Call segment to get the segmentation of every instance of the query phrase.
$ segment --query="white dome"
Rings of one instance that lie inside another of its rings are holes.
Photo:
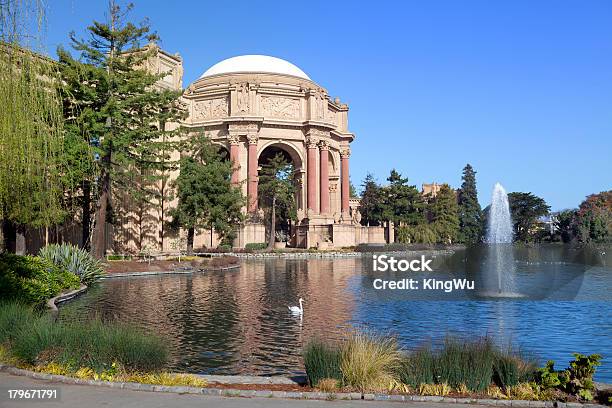
[[[223,60],[209,68],[200,78],[221,74],[230,73],[257,72],[262,73],[274,73],[294,76],[310,80],[310,78],[299,68],[293,64],[285,60],[274,57],[262,55],[244,55],[230,58]]]

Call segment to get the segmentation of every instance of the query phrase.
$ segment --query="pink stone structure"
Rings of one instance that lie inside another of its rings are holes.
[[[366,242],[379,242],[384,235],[374,227],[363,227],[359,222],[358,204],[351,205],[349,182],[349,146],[356,137],[348,128],[348,105],[335,98],[330,98],[327,90],[315,82],[296,66],[282,59],[259,55],[246,55],[223,60],[210,68],[184,90],[182,101],[188,110],[188,117],[181,125],[189,130],[187,135],[204,134],[220,147],[227,150],[233,166],[231,182],[241,188],[246,198],[245,215],[246,223],[236,226],[238,236],[234,243],[236,247],[266,241],[265,229],[258,203],[258,172],[269,158],[281,152],[293,165],[297,210],[297,222],[291,221],[288,246],[328,248],[354,245]],[[156,73],[168,72],[159,85],[172,89],[182,89],[182,59],[159,50],[161,56],[151,66]],[[195,248],[217,246],[218,240],[214,231],[198,231],[195,240]],[[158,246],[161,251],[170,250],[172,240],[156,238],[151,247]],[[168,208],[163,213],[156,231],[163,236],[167,233],[161,227],[167,220]],[[170,178],[176,177],[177,171]]]

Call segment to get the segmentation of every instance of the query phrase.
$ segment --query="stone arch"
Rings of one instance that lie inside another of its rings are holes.
[[[306,204],[306,192],[305,167],[305,158],[302,150],[293,144],[285,141],[271,140],[261,146],[258,152],[257,160],[258,166],[263,165],[262,160],[266,159],[266,157],[271,157],[277,152],[281,152],[286,158],[286,160],[291,162],[294,167],[294,178],[296,185],[296,203],[298,211],[304,211]]]
[[[272,148],[276,148],[282,151],[287,154],[294,166],[296,170],[300,170],[304,168],[305,159],[302,151],[293,144],[288,142],[275,140],[271,140],[260,147],[258,154],[258,164],[261,159],[262,155],[266,149]]]
[[[218,148],[219,152],[222,152],[224,160],[229,160],[230,156],[230,153],[229,148],[226,144],[226,143],[219,141],[212,141],[212,145],[216,146]]]

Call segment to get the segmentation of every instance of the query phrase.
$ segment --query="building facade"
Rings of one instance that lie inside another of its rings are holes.
[[[303,248],[332,248],[380,241],[385,234],[360,227],[358,210],[350,205],[349,171],[350,145],[356,137],[348,128],[348,106],[337,98],[331,99],[326,89],[312,80],[301,69],[282,59],[259,55],[246,55],[226,59],[212,66],[185,89],[182,98],[189,115],[182,125],[187,129],[187,137],[201,132],[226,151],[234,166],[232,181],[241,187],[247,201],[245,211],[247,221],[239,227],[234,247],[243,247],[249,243],[266,242],[262,213],[258,206],[258,172],[268,159],[279,153],[293,164],[296,190],[297,223],[292,223],[288,245]],[[182,58],[159,50],[157,58],[152,59],[149,69],[159,73],[166,73],[159,86],[180,90],[182,86]],[[194,244],[195,248],[214,247],[219,243],[214,231],[198,231]],[[164,239],[163,225],[170,220],[158,216],[159,225],[157,233],[162,235],[160,251],[171,251],[172,239]],[[115,235],[114,241],[125,239]],[[124,225],[116,230],[126,230]],[[159,241],[153,247],[160,247]],[[168,203],[169,208],[176,203]]]

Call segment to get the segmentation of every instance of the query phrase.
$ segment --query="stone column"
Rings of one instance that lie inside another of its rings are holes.
[[[349,162],[350,150],[348,147],[340,151],[341,159],[341,211],[343,215],[348,216],[349,212],[350,185],[349,172]]]
[[[251,134],[247,136],[248,142],[248,167],[247,165],[248,175],[247,193],[248,209],[248,213],[255,213],[257,210],[258,170],[257,149],[258,151],[258,136],[255,134]]]
[[[231,160],[233,171],[232,169],[231,181],[234,186],[238,186],[240,179],[240,169],[239,146],[239,136],[229,136],[228,138],[230,146],[230,162]]]
[[[309,213],[318,214],[319,210],[317,199],[316,189],[317,185],[316,180],[317,171],[316,167],[317,153],[318,155],[317,146],[317,139],[310,137],[306,138],[307,152],[307,207]]]
[[[320,155],[320,210],[321,214],[329,214],[330,210],[329,176],[329,146],[326,141],[322,141],[319,143]]]

